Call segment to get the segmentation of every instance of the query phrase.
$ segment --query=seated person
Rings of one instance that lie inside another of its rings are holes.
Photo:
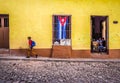
[[[106,43],[103,37],[102,40],[100,37],[98,41],[99,43],[99,47],[98,45],[99,51],[100,52],[104,52],[106,48]]]
[[[96,41],[94,39],[92,43],[93,47],[93,51],[98,51],[98,44],[100,44]]]
[[[103,50],[104,51],[106,51],[106,40],[105,42],[104,38],[102,38]]]

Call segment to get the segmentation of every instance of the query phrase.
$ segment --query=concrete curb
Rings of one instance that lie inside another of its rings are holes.
[[[7,57],[2,56],[1,58],[0,56],[0,60],[18,60],[31,61],[51,61],[62,62],[60,61],[65,62],[120,62],[120,59],[95,59],[87,58],[89,59],[81,58],[72,58],[68,59],[54,58],[41,57],[35,58],[33,57],[27,58],[24,56],[5,56]]]

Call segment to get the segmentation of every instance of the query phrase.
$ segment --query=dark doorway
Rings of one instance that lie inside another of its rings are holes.
[[[0,14],[0,49],[5,49],[3,48],[8,49],[9,49],[9,16],[5,14]]]
[[[102,52],[103,53],[107,53],[108,55],[108,16],[91,16],[91,52],[94,53],[98,53]]]

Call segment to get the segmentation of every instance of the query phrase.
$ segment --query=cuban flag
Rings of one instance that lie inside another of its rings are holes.
[[[67,16],[63,17],[59,16],[57,18],[57,31],[56,35],[57,39],[66,39],[67,37],[66,30],[66,26],[68,22],[67,19],[69,18]]]

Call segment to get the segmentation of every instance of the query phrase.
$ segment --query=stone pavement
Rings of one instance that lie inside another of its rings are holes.
[[[28,59],[28,58],[23,57],[19,56],[20,57],[12,56],[7,56],[6,58],[2,56],[0,58],[0,83],[120,83],[120,61],[118,60],[102,60],[98,59],[98,61],[94,59],[69,59],[71,60],[65,59],[54,59],[39,57],[37,59],[33,57]]]

